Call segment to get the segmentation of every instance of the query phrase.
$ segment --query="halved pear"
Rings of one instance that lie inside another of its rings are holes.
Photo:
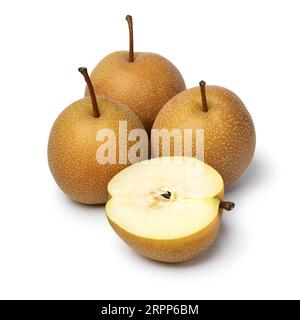
[[[148,160],[134,164],[118,173],[108,184],[108,190],[110,198],[106,205],[106,214],[111,225],[117,234],[130,246],[141,254],[149,258],[160,261],[173,263],[188,260],[200,254],[209,248],[216,238],[220,225],[221,220],[222,208],[232,209],[233,204],[222,202],[224,191],[224,184],[222,178],[218,172],[208,165],[194,158],[184,157],[165,157]]]

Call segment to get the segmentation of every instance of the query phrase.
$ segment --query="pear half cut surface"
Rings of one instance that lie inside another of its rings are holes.
[[[200,254],[210,247],[214,241],[220,226],[222,210],[220,206],[224,193],[224,184],[222,178],[218,172],[208,165],[194,158],[186,157],[164,157],[143,161],[130,166],[118,173],[108,184],[110,199],[106,205],[106,214],[111,225],[117,234],[130,246],[141,254],[152,259],[165,262],[181,262],[192,258]]]

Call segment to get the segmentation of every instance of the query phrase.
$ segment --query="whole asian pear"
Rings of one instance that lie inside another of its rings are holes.
[[[205,82],[201,81],[200,86],[183,91],[166,103],[157,116],[152,129],[168,129],[169,131],[173,129],[179,129],[183,137],[185,128],[193,131],[192,145],[193,143],[192,157],[196,154],[196,145],[195,133],[196,129],[202,129],[204,136],[202,147],[203,148],[204,162],[210,165],[220,173],[224,180],[225,186],[229,186],[239,178],[250,164],[255,150],[256,138],[254,125],[250,114],[239,97],[231,91],[222,87],[216,86],[206,86]],[[152,151],[155,157],[164,155],[160,146]],[[171,155],[181,155],[176,153],[174,148],[171,148]]]
[[[49,139],[48,148],[48,161],[51,172],[55,180],[64,193],[72,199],[78,202],[88,204],[98,204],[105,203],[108,198],[107,185],[113,176],[130,164],[128,160],[120,162],[120,156],[119,152],[121,143],[119,139],[119,127],[121,121],[126,121],[127,127],[127,133],[134,129],[140,129],[144,136],[148,139],[147,134],[141,122],[132,110],[118,102],[106,97],[96,97],[86,68],[79,68],[79,71],[84,75],[92,97],[87,97],[77,101],[72,104],[63,111],[56,120],[52,128]],[[104,163],[97,158],[101,146],[99,134],[101,129],[107,130],[115,135],[115,149],[111,154],[111,161]],[[128,141],[121,147],[128,151],[133,145],[133,141]],[[141,152],[141,159],[144,160],[148,158],[147,154]],[[144,150],[147,150],[148,140],[147,142]]]
[[[129,52],[125,51],[118,51],[110,54],[100,61],[91,74],[91,78],[97,95],[108,96],[125,104],[135,112],[142,122],[149,134],[154,120],[162,106],[170,99],[178,93],[186,89],[184,80],[177,68],[168,60],[160,55],[154,53],[144,52],[134,52],[133,41],[133,30],[132,17],[127,15],[126,20],[128,21],[130,36],[130,44]],[[88,96],[90,94],[87,88],[84,95]]]

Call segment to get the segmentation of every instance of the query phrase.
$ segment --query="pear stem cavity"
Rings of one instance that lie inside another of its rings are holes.
[[[219,206],[221,209],[225,209],[227,211],[231,211],[235,206],[236,205],[232,202],[225,201],[221,201]]]
[[[202,102],[202,111],[204,112],[208,112],[208,109],[206,95],[206,89],[205,91],[206,82],[202,80],[199,83],[200,87]]]
[[[133,32],[133,23],[132,16],[128,15],[127,14],[126,19],[128,23],[129,33],[129,63],[134,62],[134,49]]]
[[[79,67],[78,70],[83,76],[85,80],[88,87],[92,102],[93,110],[93,114],[95,118],[99,118],[100,117],[100,113],[96,97],[94,89],[89,76],[88,73],[87,68],[83,67]]]

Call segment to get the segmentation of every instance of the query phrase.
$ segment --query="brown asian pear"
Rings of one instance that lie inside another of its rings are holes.
[[[108,198],[107,185],[113,176],[130,164],[127,160],[125,163],[120,164],[119,158],[119,127],[120,121],[126,121],[127,125],[127,134],[133,129],[141,129],[146,134],[143,125],[134,112],[126,106],[118,102],[106,97],[96,97],[86,68],[79,68],[85,79],[89,88],[91,97],[86,97],[73,103],[62,112],[56,120],[52,128],[49,139],[48,148],[48,161],[51,172],[58,185],[67,196],[78,202],[88,204],[98,204],[105,203]],[[110,130],[115,136],[115,162],[102,163],[97,160],[97,153],[101,144],[97,136],[100,129]],[[130,149],[134,142],[128,141],[127,146],[123,146],[126,151]],[[122,139],[120,141],[126,141]]]
[[[195,156],[196,152],[195,129],[204,129],[204,161],[218,171],[224,179],[225,186],[229,186],[239,178],[250,164],[255,150],[256,138],[254,125],[251,117],[245,106],[239,97],[229,90],[218,86],[206,86],[205,82],[201,81],[200,86],[183,91],[166,103],[157,116],[153,125],[153,129],[179,129],[183,135],[184,129],[193,129],[193,137],[192,141],[193,147],[192,156]],[[152,152],[154,157],[163,156],[161,146]],[[177,155],[175,151],[174,144],[171,147],[171,155]]]
[[[100,61],[91,74],[91,78],[97,95],[106,96],[110,97],[123,103],[130,107],[138,116],[142,122],[146,130],[150,132],[154,119],[163,105],[170,99],[178,93],[186,89],[184,81],[182,76],[176,67],[167,59],[155,53],[143,52],[134,52],[132,16],[127,15],[126,19],[128,23],[130,39],[129,44],[129,51],[118,51],[110,54]],[[84,95],[88,96],[90,94],[87,88]]]

